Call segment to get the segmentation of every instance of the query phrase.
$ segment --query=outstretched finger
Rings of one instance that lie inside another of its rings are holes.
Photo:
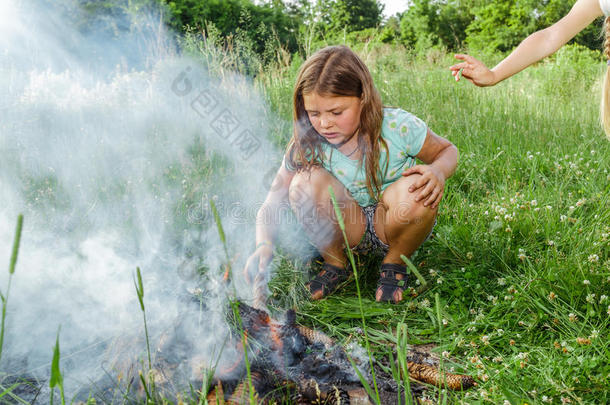
[[[456,64],[449,67],[449,69],[455,72],[459,71],[459,70],[467,67],[469,65],[465,62],[461,62],[461,63]]]
[[[477,60],[473,57],[469,55],[465,54],[456,54],[453,56],[457,59],[463,60],[466,63],[475,63]]]

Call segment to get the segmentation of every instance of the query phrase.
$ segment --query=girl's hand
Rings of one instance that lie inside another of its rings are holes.
[[[408,176],[414,174],[421,174],[420,178],[411,185],[408,192],[418,192],[414,200],[418,202],[423,200],[423,206],[429,206],[433,209],[438,206],[442,198],[446,179],[442,172],[432,165],[415,165],[402,173],[403,176]]]
[[[254,284],[256,286],[262,282],[265,278],[266,271],[273,257],[273,246],[269,243],[264,243],[259,246],[247,260],[243,271],[245,279],[250,284]]]
[[[456,81],[460,80],[459,73],[461,69],[461,75],[477,86],[482,87],[490,86],[494,85],[498,82],[493,71],[489,69],[480,61],[471,56],[463,54],[456,54],[455,58],[465,61],[449,67]]]

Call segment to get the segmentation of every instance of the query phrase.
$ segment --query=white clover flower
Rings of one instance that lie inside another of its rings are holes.
[[[607,301],[608,300],[608,296],[604,295],[601,295],[599,301],[600,305],[601,304]]]
[[[565,215],[560,215],[560,222],[565,222],[565,221],[567,218],[567,216]]]
[[[595,329],[593,329],[590,336],[591,339],[595,339],[599,337],[599,331]]]
[[[528,353],[526,352],[519,352],[516,357],[521,360],[527,360],[528,358]]]
[[[550,205],[548,205],[544,207],[548,210],[552,210],[553,207]]]
[[[596,294],[592,293],[591,293],[586,296],[586,301],[589,303],[594,303]]]
[[[497,336],[502,336],[504,334],[504,330],[502,329],[497,329],[496,332],[499,335]]]
[[[549,246],[554,246],[555,244],[556,243],[552,240],[548,240],[547,243]]]
[[[588,261],[592,263],[595,263],[599,261],[599,256],[597,254],[593,254],[588,256]]]
[[[581,199],[576,202],[576,206],[579,207],[585,204],[587,199],[583,198]]]
[[[583,284],[586,285],[590,285],[590,281],[586,279],[584,281],[583,279]]]
[[[430,276],[435,277],[437,276],[438,272],[436,270],[432,269],[430,269],[429,272]]]
[[[531,206],[536,206],[537,204],[537,200],[533,199],[535,200],[531,200],[530,203]]]
[[[507,283],[506,282],[505,278],[498,278],[497,281],[498,285],[503,286]]]

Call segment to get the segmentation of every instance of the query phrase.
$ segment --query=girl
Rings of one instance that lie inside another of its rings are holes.
[[[578,0],[567,15],[551,26],[528,36],[509,56],[500,62],[497,66],[490,70],[481,62],[469,55],[459,54],[455,55],[456,58],[465,61],[450,67],[455,80],[459,80],[459,72],[462,68],[462,75],[476,85],[481,87],[492,86],[524,69],[530,65],[552,54],[597,18],[602,15],[606,15],[605,28],[604,55],[610,64],[610,0]],[[601,121],[606,135],[610,138],[610,69],[608,67],[604,80],[601,103]]]
[[[457,164],[458,151],[452,143],[431,131],[420,119],[401,109],[383,108],[369,71],[360,58],[346,46],[331,46],[316,52],[301,67],[294,90],[294,133],[268,195],[257,215],[256,250],[248,259],[244,272],[249,280],[249,269],[258,269],[257,279],[261,280],[272,257],[278,212],[285,204],[289,204],[312,242],[324,258],[323,270],[307,285],[312,299],[320,299],[333,292],[351,273],[344,249],[344,239],[336,219],[328,188],[332,186],[344,219],[349,245],[358,253],[366,253],[378,248],[385,253],[380,270],[380,279],[375,298],[379,301],[401,302],[405,287],[406,267],[399,255],[410,256],[431,232],[447,178],[453,174]],[[415,165],[415,157],[422,161],[424,165]]]

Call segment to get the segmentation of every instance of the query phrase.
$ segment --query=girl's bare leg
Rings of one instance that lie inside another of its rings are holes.
[[[345,244],[334,210],[328,189],[328,185],[332,186],[344,219],[348,241],[351,247],[357,245],[364,233],[366,225],[366,219],[362,209],[339,180],[323,168],[314,166],[310,171],[301,171],[293,177],[289,190],[289,199],[291,206],[299,221],[303,226],[311,241],[322,255],[326,263],[341,267],[346,267]]]
[[[438,210],[423,205],[423,201],[414,201],[417,194],[408,192],[409,187],[418,179],[420,175],[411,175],[406,177],[402,177],[386,188],[381,197],[381,201],[375,214],[374,223],[376,233],[383,242],[389,245],[389,249],[382,263],[390,263],[405,264],[400,257],[401,253],[409,258],[424,241],[432,229]],[[402,300],[402,291],[398,288],[393,299],[397,302]],[[382,295],[379,288],[376,293],[378,301]],[[402,279],[402,275],[395,275],[398,280]]]

